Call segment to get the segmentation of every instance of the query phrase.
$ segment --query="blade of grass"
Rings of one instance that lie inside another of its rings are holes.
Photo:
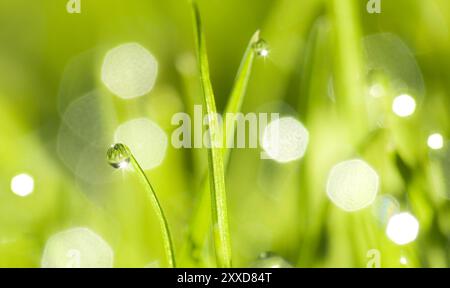
[[[210,222],[204,219],[210,219],[208,202],[210,203],[209,195],[208,178],[206,174],[201,184],[201,188],[197,202],[189,227],[187,244],[191,247],[187,247],[183,250],[185,254],[199,255],[196,250],[202,250],[207,243],[207,238],[209,230]],[[245,96],[255,56],[253,48],[256,43],[260,40],[260,33],[258,29],[252,36],[241,61],[239,69],[236,76],[234,85],[227,103],[224,115],[236,115],[241,109]],[[234,135],[236,126],[235,118],[232,125],[224,126],[226,130],[223,153],[224,169],[226,173],[230,157],[231,149],[229,149],[225,142],[229,135]],[[188,258],[188,256],[184,255],[180,258]],[[196,263],[201,259],[194,259]]]
[[[163,240],[164,249],[166,254],[169,267],[175,268],[176,266],[173,244],[167,220],[158,199],[154,189],[146,175],[129,148],[125,145],[119,143],[114,145],[108,150],[107,155],[108,160],[111,165],[116,168],[122,168],[129,162],[138,175],[139,180],[145,188],[146,191],[160,224]]]
[[[331,73],[328,67],[330,56],[329,26],[327,18],[319,18],[314,24],[305,46],[304,60],[301,83],[301,90],[298,109],[303,115],[307,115],[306,122],[309,128],[315,128],[313,115],[317,114],[325,110],[328,100],[327,93],[328,87],[323,83],[327,83]],[[297,267],[304,267],[312,266],[314,257],[317,255],[318,248],[321,243],[320,238],[321,233],[324,229],[322,224],[327,214],[327,207],[321,199],[322,195],[320,185],[314,185],[317,178],[316,174],[318,161],[313,161],[314,153],[308,153],[303,160],[306,168],[300,171],[299,179],[301,190],[299,208],[301,215],[298,222],[301,228],[302,237],[298,256]],[[311,137],[310,141],[315,140],[317,136],[314,132]]]
[[[357,10],[357,1],[353,0],[346,1],[336,0],[331,0],[330,2],[335,30],[335,38],[336,44],[335,53],[335,75],[336,100],[339,111],[343,118],[349,124],[348,135],[349,140],[355,145],[364,137],[367,131],[367,123],[364,88],[363,60],[360,25]]]
[[[298,66],[299,58],[303,53],[306,37],[314,20],[322,8],[324,0],[306,0],[298,1],[283,0],[279,1],[272,1],[271,7],[262,28],[265,40],[270,44],[271,51],[270,56],[265,66],[268,69],[262,69],[257,71],[252,75],[253,81],[249,88],[257,97],[248,98],[248,107],[257,107],[266,103],[274,101],[281,101],[288,93],[289,86],[291,81],[297,81],[296,79],[292,80],[292,76]]]
[[[191,1],[194,20],[194,32],[199,64],[204,101],[208,115],[209,136],[211,147],[208,151],[208,157],[209,175],[211,190],[212,212],[214,243],[216,252],[217,266],[224,268],[231,267],[231,245],[228,221],[225,184],[225,180],[223,160],[223,148],[217,148],[222,146],[221,139],[222,130],[219,123],[212,86],[211,83],[205,41],[203,32],[198,8],[195,1]]]
[[[235,80],[234,85],[225,109],[224,113],[225,117],[227,114],[236,116],[237,113],[241,111],[241,109],[247,88],[255,55],[254,46],[260,39],[260,31],[258,30],[253,34],[247,47],[243,57],[237,74]],[[235,119],[233,119],[233,125],[225,125],[226,133],[224,139],[224,159],[224,166],[227,168],[231,151],[231,149],[226,148],[230,147],[228,142],[226,142],[230,135],[234,135],[236,124]]]

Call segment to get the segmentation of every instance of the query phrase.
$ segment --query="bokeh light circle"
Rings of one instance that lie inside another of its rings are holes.
[[[405,213],[400,213],[395,215],[390,218],[386,229],[386,233],[389,239],[390,239],[394,242],[399,245],[404,245],[414,241],[417,237],[419,230],[419,222],[414,216],[407,212],[403,212]]]
[[[416,107],[416,103],[415,99],[411,96],[406,94],[402,94],[402,95],[396,97],[393,102],[392,107],[393,112],[398,116],[401,117],[406,117],[410,116],[415,113]]]
[[[359,210],[371,205],[374,201],[378,192],[379,184],[379,177],[376,171],[364,161],[357,159],[342,162],[333,167],[329,173],[327,185],[327,195],[334,204],[345,211],[351,212]]]
[[[267,155],[274,160],[281,163],[285,163],[297,160],[303,157],[307,148],[309,140],[309,132],[303,125],[303,124],[293,117],[283,117],[270,122],[265,129],[262,138],[262,146]]]
[[[75,228],[60,232],[50,237],[46,243],[42,258],[41,265],[44,268],[111,268],[113,265],[113,252],[109,244],[93,231],[87,228]]]
[[[123,143],[129,147],[139,163],[144,170],[152,169],[160,165],[165,158],[168,145],[168,138],[164,130],[156,123],[147,118],[138,118],[126,122],[122,124],[115,130],[114,143]]]
[[[107,52],[103,62],[101,76],[103,82],[109,90],[119,97],[125,99],[129,99],[145,95],[151,91],[155,83],[158,70],[158,63],[154,56],[146,49],[139,44],[135,43],[127,43],[116,47]]]
[[[34,190],[34,181],[33,177],[25,173],[24,173],[16,175],[12,178],[11,183],[11,189],[13,193],[19,196],[24,197],[25,197],[31,194]]]
[[[439,150],[443,148],[444,146],[444,139],[442,135],[438,133],[433,133],[435,134],[430,135],[427,140],[428,147],[434,150]]]

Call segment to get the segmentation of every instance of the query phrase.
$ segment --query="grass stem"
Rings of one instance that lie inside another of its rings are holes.
[[[158,220],[160,224],[163,240],[164,249],[167,257],[167,261],[170,268],[175,268],[176,266],[175,256],[173,244],[167,219],[165,215],[152,185],[148,178],[131,151],[125,144],[115,144],[109,149],[107,154],[109,163],[116,168],[124,168],[130,164],[137,173],[139,181],[141,182],[145,189],[156,214]]]
[[[198,8],[195,1],[191,1],[194,21],[194,30],[200,71],[200,75],[203,92],[203,97],[207,112],[209,116],[208,120],[209,132],[211,147],[208,152],[209,177],[211,189],[211,196],[214,244],[216,252],[217,265],[222,268],[231,267],[231,244],[228,219],[223,159],[222,136],[222,128],[219,124],[213,91],[211,83],[205,41],[203,32]]]

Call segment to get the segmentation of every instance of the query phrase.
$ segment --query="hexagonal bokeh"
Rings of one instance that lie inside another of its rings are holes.
[[[87,228],[74,228],[60,232],[50,237],[46,244],[42,258],[41,267],[46,268],[109,268],[113,267],[113,251],[107,242],[94,232]]]
[[[327,188],[327,195],[334,204],[345,211],[350,212],[356,211],[365,208],[373,203],[377,195],[379,187],[379,177],[376,171],[368,164],[364,161],[359,159],[355,159],[339,163],[333,167],[328,177]]]

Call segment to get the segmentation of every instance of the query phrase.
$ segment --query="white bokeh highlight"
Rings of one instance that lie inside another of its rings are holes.
[[[428,147],[434,150],[439,150],[443,148],[444,146],[444,139],[442,135],[438,133],[436,133],[431,135],[430,135],[427,140]]]
[[[25,197],[31,194],[34,190],[34,180],[32,176],[28,174],[24,173],[14,176],[11,180],[11,182],[10,187],[12,192],[17,195],[23,197]]]
[[[411,96],[406,94],[402,94],[402,95],[396,97],[393,102],[392,107],[393,112],[398,116],[401,117],[406,117],[410,116],[415,113],[416,107],[416,103],[415,99]]]
[[[385,92],[384,87],[380,84],[375,84],[371,86],[369,90],[369,95],[375,98],[378,98],[383,96]]]
[[[259,54],[260,56],[265,58],[266,57],[269,55],[269,50],[267,49],[262,49]]]
[[[269,123],[264,130],[262,138],[262,146],[267,157],[281,163],[285,163],[297,160],[303,157],[307,148],[309,140],[309,132],[303,125],[303,124],[293,117],[284,117],[275,120]]]
[[[399,245],[404,245],[414,241],[417,237],[419,230],[419,223],[417,219],[409,213],[405,212],[401,213],[395,215],[391,217],[388,223],[386,230],[386,235],[395,243]]]
[[[402,256],[400,259],[400,263],[403,265],[407,265],[408,263],[407,258]]]
[[[129,99],[145,95],[151,91],[155,83],[158,71],[158,63],[154,56],[146,49],[138,43],[127,43],[116,47],[107,52],[102,65],[101,78],[106,87],[113,93],[119,97],[125,99]]]
[[[115,131],[114,140],[115,143],[122,143],[128,146],[139,163],[144,170],[149,170],[158,167],[163,161],[166,155],[168,144],[168,138],[164,130],[159,125],[147,118],[138,118],[126,122],[119,126]]]
[[[342,162],[334,166],[329,173],[326,190],[329,198],[336,206],[348,212],[356,211],[365,208],[373,203],[377,195],[379,187],[379,177],[376,171],[364,161],[357,159]]]
[[[113,267],[113,260],[114,256],[113,251],[107,242],[94,232],[87,228],[79,227],[60,232],[50,237],[46,243],[41,262],[41,267],[46,268],[109,268]]]

